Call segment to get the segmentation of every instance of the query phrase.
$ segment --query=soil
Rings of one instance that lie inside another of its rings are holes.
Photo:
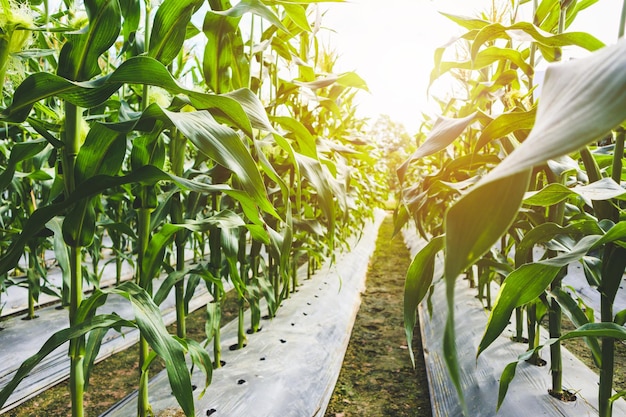
[[[393,237],[393,220],[389,215],[381,225],[376,249],[370,264],[367,276],[367,286],[354,326],[339,378],[325,416],[330,417],[350,417],[373,416],[398,417],[403,416],[432,416],[427,377],[421,348],[420,329],[415,329],[414,351],[416,359],[416,369],[412,368],[403,323],[403,298],[405,275],[410,263],[410,255],[400,235]]]

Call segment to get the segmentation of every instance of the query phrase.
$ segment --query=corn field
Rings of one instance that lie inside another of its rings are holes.
[[[422,242],[406,274],[404,320],[410,359],[419,308],[446,316],[436,334],[461,413],[473,416],[457,349],[456,325],[468,318],[454,316],[458,282],[462,275],[477,292],[486,321],[474,359],[491,355],[510,322],[523,352],[500,370],[496,403],[482,415],[494,415],[506,401],[509,389],[520,389],[514,376],[521,365],[543,366],[549,360],[550,390],[532,394],[573,401],[577,393],[563,385],[562,340],[583,338],[599,372],[596,409],[599,417],[608,417],[626,393],[614,391],[615,345],[626,341],[626,311],[615,307],[626,266],[625,189],[622,185],[626,110],[626,2],[620,17],[606,17],[606,24],[619,26],[619,39],[607,46],[592,34],[567,30],[581,13],[592,12],[596,0],[515,0],[491,3],[491,9],[475,17],[445,14],[462,33],[435,51],[430,83],[452,82],[449,96],[439,98],[438,118],[426,117],[412,142],[390,140],[411,156],[397,164],[374,143],[368,120],[357,114],[358,95],[369,89],[357,72],[334,72],[339,55],[322,42],[324,0],[166,0],[0,1],[0,200],[0,310],[12,289],[25,288],[25,320],[39,320],[38,307],[49,302],[62,307],[69,323],[42,343],[39,351],[20,364],[0,392],[0,408],[36,367],[61,346],[67,346],[72,417],[86,416],[84,397],[95,362],[107,333],[138,330],[136,415],[154,415],[149,396],[152,363],[161,358],[172,394],[185,416],[197,415],[192,373],[199,368],[204,374],[203,394],[223,364],[220,319],[226,293],[237,295],[236,351],[247,349],[248,335],[260,332],[262,316],[270,319],[326,261],[333,265],[339,253],[348,252],[392,191],[395,195],[394,221],[397,234],[411,226]],[[202,303],[207,319],[205,344],[187,338],[186,321],[198,292],[207,292],[211,301]],[[599,301],[597,309],[567,283],[568,267],[580,263],[586,284]],[[174,298],[176,333],[169,334],[160,307],[168,297]],[[109,309],[120,299],[132,310],[132,318]],[[568,59],[568,50],[585,51],[582,58]],[[574,324],[575,331],[562,330],[564,316]],[[50,279],[52,269],[60,271],[60,282]],[[445,287],[442,299],[436,295],[439,282]]]

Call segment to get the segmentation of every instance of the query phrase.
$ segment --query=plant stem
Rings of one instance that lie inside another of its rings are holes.
[[[80,108],[66,101],[65,105],[64,144],[62,158],[64,187],[66,196],[72,193],[76,188],[75,179],[75,161],[81,145],[80,138],[80,129],[81,113]],[[70,364],[70,389],[72,417],[82,417],[84,413],[83,397],[85,384],[83,364],[84,358],[85,336],[71,339],[69,348]],[[70,297],[69,316],[70,326],[77,325],[77,312],[81,304],[83,295],[81,247],[71,244],[70,249]]]
[[[71,400],[72,417],[82,417],[84,413],[83,397],[85,384],[84,371],[84,363],[85,337],[80,337],[70,340],[69,352],[70,360],[70,379],[69,383]],[[70,326],[77,325],[77,311],[82,301],[83,294],[82,287],[81,247],[70,247],[70,269],[72,280],[70,299]]]
[[[182,176],[184,172],[184,166],[186,138],[175,129],[172,133],[170,149],[170,157],[173,173],[178,176]],[[182,279],[175,284],[175,300],[176,312],[177,336],[181,338],[186,338],[186,315],[184,301],[185,283]],[[185,264],[185,246],[187,235],[182,229],[176,233],[175,241],[176,251],[176,271],[183,271]],[[177,191],[172,198],[171,218],[173,223],[183,223],[183,209],[181,199],[181,192]]]
[[[145,276],[145,272],[142,266],[144,257],[145,257],[150,237],[150,224],[151,212],[149,208],[138,208],[138,267],[137,284],[151,294],[149,277]],[[140,334],[139,347],[139,368],[141,373],[138,390],[137,412],[139,417],[143,417],[148,416],[151,411],[148,396],[148,381],[149,369],[147,361],[149,354],[149,346],[147,341],[143,334]],[[144,196],[142,194],[142,202],[145,202]]]
[[[614,351],[615,347],[613,338],[603,337],[601,340],[602,344],[601,347],[602,361],[600,371],[598,399],[599,397],[599,417],[611,417],[610,397],[612,397],[614,369]],[[613,301],[601,291],[601,322],[613,322]]]

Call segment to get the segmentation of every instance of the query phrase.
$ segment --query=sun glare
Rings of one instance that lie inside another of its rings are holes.
[[[442,0],[434,1],[412,0],[389,0],[383,3],[370,0],[355,0],[343,3],[333,3],[321,6],[325,12],[322,24],[329,29],[327,36],[328,45],[339,53],[336,71],[356,71],[368,84],[371,94],[361,93],[359,100],[359,113],[374,120],[380,114],[386,114],[405,125],[409,132],[416,132],[423,119],[422,113],[434,116],[440,108],[432,96],[444,98],[451,90],[449,83],[438,81],[428,90],[429,79],[433,64],[434,51],[460,32],[459,27],[439,12],[468,16],[478,16],[481,12],[490,13],[493,2],[499,11],[510,2],[498,0]],[[609,34],[599,25],[598,15],[610,15],[610,10],[618,10],[618,0],[608,0],[593,6],[586,17],[584,12],[577,23],[582,26],[579,30],[588,31],[607,43],[616,38],[615,34]]]

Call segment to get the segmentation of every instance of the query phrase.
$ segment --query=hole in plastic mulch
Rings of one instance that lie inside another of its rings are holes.
[[[239,345],[237,344],[232,344],[234,345],[230,345],[229,348],[230,351],[234,351],[239,349]],[[244,348],[248,345],[244,343],[242,347],[243,348]]]
[[[243,379],[239,379],[237,382],[238,385],[242,385],[246,383],[247,382]]]
[[[217,412],[217,410],[215,408],[211,408],[206,411],[206,416],[210,416]]]

